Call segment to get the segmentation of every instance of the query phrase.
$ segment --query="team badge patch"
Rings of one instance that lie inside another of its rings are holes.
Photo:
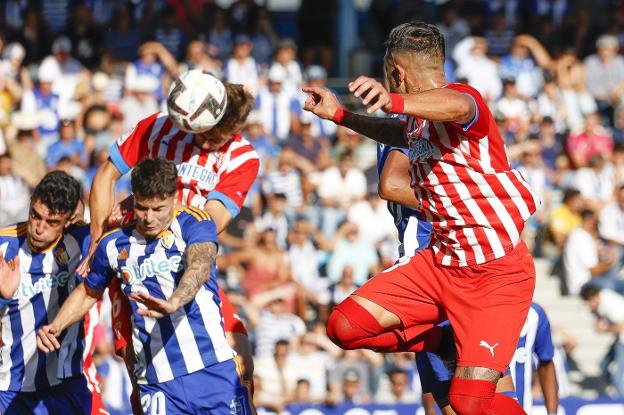
[[[59,246],[54,251],[54,256],[55,260],[58,264],[62,266],[66,265],[69,261],[69,256],[67,252],[63,247]]]
[[[160,242],[162,246],[166,249],[170,249],[175,241],[175,236],[170,230],[166,230],[160,237]]]

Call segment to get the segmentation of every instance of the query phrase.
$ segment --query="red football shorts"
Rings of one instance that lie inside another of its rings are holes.
[[[131,316],[132,312],[128,299],[123,292],[121,288],[121,281],[117,278],[113,278],[109,286],[109,294],[112,306],[112,319],[114,347],[117,352],[125,347],[132,338],[132,327]],[[219,285],[219,294],[221,301],[221,308],[224,320],[224,332],[248,334],[236,310],[230,302]]]
[[[225,293],[219,285],[219,294],[221,301],[221,309],[224,320],[224,331],[227,333],[240,333],[245,335],[249,335],[244,325],[239,316],[237,311],[231,303]]]
[[[375,276],[361,287],[354,294],[368,299],[400,317],[406,333],[419,333],[418,327],[425,327],[449,319],[454,331],[458,357],[458,365],[465,366],[487,367],[503,373],[511,360],[516,348],[520,332],[531,304],[535,283],[535,271],[533,259],[525,244],[521,243],[504,257],[479,265],[451,268],[436,264],[432,248],[426,249]]]

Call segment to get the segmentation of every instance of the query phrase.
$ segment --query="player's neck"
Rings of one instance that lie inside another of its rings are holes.
[[[425,91],[442,87],[448,83],[443,73],[437,72],[427,72],[429,73],[424,73],[419,76],[412,79],[406,79],[406,89],[408,94],[420,93]]]

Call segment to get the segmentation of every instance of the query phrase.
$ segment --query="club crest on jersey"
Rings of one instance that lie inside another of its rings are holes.
[[[412,161],[423,161],[428,159],[432,157],[435,153],[435,149],[428,139],[418,138],[420,139],[410,140],[409,143],[409,159]]]
[[[173,245],[175,241],[175,236],[170,230],[166,230],[160,237],[160,242],[162,246],[166,249],[170,249]]]
[[[69,261],[69,256],[66,250],[61,246],[58,247],[54,249],[54,258],[57,263],[58,264],[62,266],[66,265]]]

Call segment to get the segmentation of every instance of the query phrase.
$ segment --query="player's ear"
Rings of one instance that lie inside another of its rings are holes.
[[[393,88],[398,89],[405,81],[406,74],[405,70],[402,66],[398,65],[397,65],[392,68],[391,73],[391,77],[393,84]]]

